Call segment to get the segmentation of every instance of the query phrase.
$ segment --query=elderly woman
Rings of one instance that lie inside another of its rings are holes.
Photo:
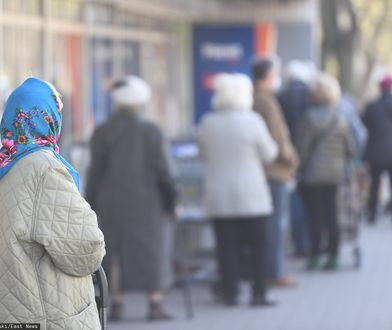
[[[143,106],[147,104],[151,96],[150,88],[143,80],[134,76],[129,76],[115,83],[112,91],[115,113],[109,121],[95,131],[91,144],[92,158],[87,187],[87,198],[97,213],[106,237],[108,254],[105,260],[107,267],[112,296],[112,319],[120,319],[122,315],[123,303],[122,291],[143,291],[149,295],[149,306],[148,321],[164,320],[172,318],[163,310],[161,292],[171,284],[170,251],[166,248],[168,245],[166,232],[170,229],[170,223],[163,213],[173,214],[175,206],[175,190],[164,149],[162,133],[156,126],[142,119],[140,113]]]
[[[277,146],[270,135],[265,123],[261,116],[252,110],[253,96],[253,89],[251,81],[247,76],[240,74],[222,74],[217,76],[214,86],[214,94],[212,103],[214,111],[206,116],[201,125],[199,133],[199,143],[201,155],[205,162],[206,168],[205,206],[208,217],[213,221],[217,247],[217,255],[224,301],[229,306],[237,304],[238,286],[241,270],[241,253],[245,247],[250,251],[253,292],[251,304],[255,306],[269,306],[274,304],[266,298],[266,280],[267,256],[266,251],[267,237],[267,220],[273,209],[270,193],[264,169],[264,165],[271,162],[276,158],[278,151]]]
[[[95,214],[77,190],[79,182],[77,173],[65,159],[60,156],[57,144],[61,129],[61,117],[62,103],[57,92],[52,85],[36,78],[29,78],[11,94],[6,104],[1,124],[1,136],[3,147],[0,152],[0,297],[3,297],[0,306],[0,322],[18,322],[39,323],[42,329],[100,329],[100,325],[91,275],[99,266],[105,253],[104,236],[98,227]]]
[[[338,268],[339,232],[337,214],[337,191],[342,179],[345,165],[353,157],[353,147],[349,128],[337,105],[341,96],[339,84],[335,79],[322,73],[316,78],[312,92],[314,106],[308,110],[298,134],[298,150],[301,161],[300,175],[305,204],[308,210],[310,217],[311,247],[311,255],[308,266],[311,271],[320,267],[321,240],[326,235],[328,243],[328,259],[323,268],[333,270]]]

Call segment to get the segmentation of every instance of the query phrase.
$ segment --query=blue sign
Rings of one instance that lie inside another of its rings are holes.
[[[92,59],[91,57],[92,77],[91,91],[92,99],[91,101],[92,105],[92,109],[94,116],[95,125],[98,126],[105,122],[111,116],[111,102],[109,90],[110,84],[110,80],[112,76],[112,69],[113,65],[111,57],[112,55],[112,42],[107,39],[92,39],[90,44]]]
[[[252,25],[220,26],[205,26],[195,25],[193,32],[194,83],[194,120],[197,124],[203,115],[211,109],[212,83],[216,74],[224,72],[229,73],[244,73],[250,75],[251,71],[251,63],[254,52],[254,29]]]

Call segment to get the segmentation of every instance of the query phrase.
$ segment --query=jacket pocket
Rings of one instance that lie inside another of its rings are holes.
[[[95,303],[92,302],[84,309],[79,313],[75,315],[62,319],[54,321],[49,321],[49,328],[55,330],[53,329],[70,330],[98,330],[101,328],[97,309]]]

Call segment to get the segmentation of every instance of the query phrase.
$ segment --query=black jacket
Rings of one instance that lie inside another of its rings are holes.
[[[296,136],[298,129],[298,125],[303,117],[306,111],[309,107],[311,102],[311,95],[309,87],[304,83],[300,81],[291,81],[281,92],[278,96],[279,101],[291,135],[292,140],[296,141]]]
[[[370,165],[377,166],[392,166],[392,93],[384,93],[380,98],[367,105],[363,118],[363,122],[368,130],[368,141],[365,153],[365,158],[369,163]]]

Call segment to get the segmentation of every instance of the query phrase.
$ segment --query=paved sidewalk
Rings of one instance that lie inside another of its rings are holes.
[[[167,309],[177,317],[175,321],[153,324],[145,323],[143,318],[145,313],[145,297],[138,295],[127,296],[127,316],[125,321],[121,323],[110,323],[109,330],[252,330],[387,330],[392,328],[392,227],[390,223],[384,222],[373,228],[365,227],[362,234],[363,266],[360,270],[354,270],[351,266],[352,262],[351,249],[343,248],[344,267],[336,273],[327,273],[323,272],[309,273],[304,271],[302,262],[290,262],[290,270],[300,282],[300,287],[296,289],[275,290],[271,291],[271,296],[279,302],[279,306],[273,309],[263,309],[251,308],[246,305],[247,293],[243,297],[243,305],[235,308],[225,308],[214,303],[208,290],[202,287],[194,287],[192,291],[196,309],[196,317],[190,321],[186,320],[184,314],[183,300],[180,292],[172,292],[167,298]]]

